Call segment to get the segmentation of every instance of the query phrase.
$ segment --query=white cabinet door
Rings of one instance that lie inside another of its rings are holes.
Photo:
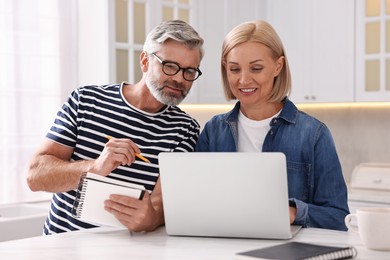
[[[354,0],[318,0],[314,1],[308,0],[294,0],[290,1],[272,0],[267,3],[267,20],[273,25],[283,41],[291,68],[293,86],[291,96],[291,100],[298,103],[315,102],[340,102],[353,101],[354,95]]]
[[[285,49],[287,58],[290,66],[292,77],[292,88],[291,99],[295,102],[302,102],[312,99],[311,86],[311,43],[311,31],[310,16],[311,6],[310,1],[302,0],[285,1],[279,0],[272,0],[268,2],[267,9],[267,20],[274,28],[280,37]]]
[[[198,14],[197,29],[199,33],[204,39],[204,47],[205,53],[200,68],[203,74],[196,80],[192,88],[189,96],[184,101],[184,103],[222,103],[225,101],[223,91],[221,86],[220,65],[220,59],[222,42],[224,38],[225,32],[224,16],[225,12],[224,7],[224,0],[218,0],[208,1],[202,0],[196,2]]]
[[[345,0],[341,1],[337,0],[312,1],[312,32],[311,45],[313,46],[311,60],[312,72],[311,76],[312,90],[312,94],[318,102],[339,102],[354,101],[354,4],[354,0]]]

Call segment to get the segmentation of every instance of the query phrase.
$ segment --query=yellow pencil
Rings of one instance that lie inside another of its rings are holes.
[[[150,163],[150,161],[148,159],[137,153],[135,153],[135,156],[144,161]],[[108,141],[109,140],[113,138],[111,136],[107,136]]]

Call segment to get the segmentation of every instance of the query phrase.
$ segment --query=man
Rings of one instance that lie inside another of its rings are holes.
[[[53,192],[53,196],[50,212],[44,226],[44,234],[50,234],[95,227],[91,223],[82,222],[72,216],[72,209],[77,187],[81,176],[85,171],[143,185],[148,191],[142,200],[112,194],[102,206],[131,231],[151,231],[164,224],[161,191],[159,179],[158,156],[159,152],[188,152],[193,151],[199,134],[199,124],[176,106],[186,97],[193,83],[201,74],[199,67],[203,54],[203,40],[194,29],[183,21],[175,20],[161,23],[148,34],[140,58],[140,64],[143,75],[141,80],[133,85],[124,81],[121,85],[87,86],[81,87],[72,92],[68,100],[59,111],[46,139],[32,159],[29,169],[27,181],[31,190]],[[150,163],[139,159],[139,155],[146,157]]]

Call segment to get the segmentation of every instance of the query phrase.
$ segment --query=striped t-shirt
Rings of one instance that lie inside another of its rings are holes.
[[[58,112],[53,125],[46,136],[52,140],[63,145],[74,148],[71,161],[96,159],[102,151],[107,140],[107,135],[116,138],[128,138],[137,144],[144,156],[149,159],[151,164],[138,159],[130,166],[120,166],[109,174],[108,177],[143,185],[149,192],[153,190],[159,176],[158,157],[159,152],[193,152],[200,130],[198,122],[176,106],[168,106],[158,113],[149,113],[139,110],[128,103],[123,96],[123,85],[87,86],[81,87],[73,91],[66,102]],[[72,209],[76,193],[76,189],[71,191],[53,194],[50,212],[44,226],[44,234],[50,234],[95,227],[95,225],[80,221],[72,216]]]

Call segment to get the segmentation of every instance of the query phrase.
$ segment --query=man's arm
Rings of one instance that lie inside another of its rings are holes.
[[[33,157],[30,164],[27,179],[27,183],[32,191],[45,191],[54,193],[68,191],[77,187],[81,175],[86,172],[92,172],[106,177],[109,173],[120,165],[129,165],[135,161],[135,154],[140,152],[137,146],[129,139],[114,139],[107,142],[102,152],[98,158],[94,160],[69,161],[73,152],[73,148],[65,146],[48,139],[47,138]]]
[[[76,188],[81,175],[88,168],[90,163],[86,161],[70,162],[70,159],[74,149],[54,142],[48,139],[46,139],[43,144],[38,150],[31,160],[27,178],[27,183],[32,191],[44,191],[56,193],[57,192],[67,191]]]

